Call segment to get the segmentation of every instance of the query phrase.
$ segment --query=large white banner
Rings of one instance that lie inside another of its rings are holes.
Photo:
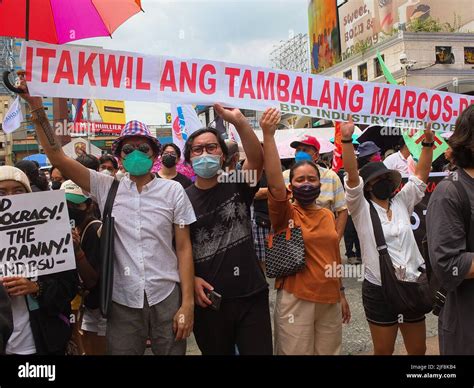
[[[64,45],[58,46],[25,41],[22,48],[21,58],[31,93],[38,96],[124,100],[209,105],[218,102],[227,106],[261,111],[271,106],[278,107],[281,111],[344,122],[352,114],[354,122],[360,124],[417,128],[422,128],[426,122],[432,122],[434,130],[452,131],[456,119],[461,111],[474,102],[474,97],[425,89],[377,83],[360,82],[300,73],[195,59],[182,59],[164,56],[153,56],[127,52],[105,50]]]
[[[7,276],[14,276],[33,277],[60,272],[76,268],[71,229],[64,191],[49,191],[0,197],[0,277]]]

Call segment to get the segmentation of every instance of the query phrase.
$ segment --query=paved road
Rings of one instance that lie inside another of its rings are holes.
[[[349,264],[347,272],[350,277],[345,277],[344,282],[346,297],[350,306],[352,318],[350,324],[343,324],[343,332],[342,349],[341,354],[346,355],[363,355],[372,354],[373,348],[369,329],[363,309],[361,291],[363,276],[362,267]],[[437,339],[437,317],[429,313],[426,320],[427,334],[427,354],[439,354]],[[187,354],[192,355],[197,355],[201,354],[193,336],[188,341]],[[270,310],[273,318],[273,313],[276,295],[274,288],[274,281],[269,278],[270,290]],[[395,354],[406,354],[401,333],[399,332],[396,345]],[[347,264],[345,260],[345,248],[341,240],[341,257],[343,257],[343,264]]]

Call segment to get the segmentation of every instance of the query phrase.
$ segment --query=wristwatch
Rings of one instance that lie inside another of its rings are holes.
[[[345,143],[346,144],[351,143],[351,145],[353,141],[351,140],[353,139],[343,139],[342,138],[341,143]]]
[[[428,142],[422,141],[422,143],[421,143],[423,147],[433,147],[434,145],[434,141],[432,142]]]

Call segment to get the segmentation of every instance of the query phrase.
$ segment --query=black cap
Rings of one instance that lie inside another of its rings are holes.
[[[370,162],[360,169],[359,173],[362,178],[364,182],[364,188],[367,183],[376,178],[383,175],[389,175],[389,179],[393,182],[396,188],[401,184],[402,178],[401,174],[395,170],[388,169],[383,162]]]

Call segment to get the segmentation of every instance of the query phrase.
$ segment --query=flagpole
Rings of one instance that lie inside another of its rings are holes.
[[[89,136],[90,132],[91,125],[91,116],[90,114],[91,100],[87,100],[86,104],[87,112],[87,124],[88,122],[87,131],[87,135],[86,133],[87,139],[87,153],[90,154],[91,154],[91,148]]]

